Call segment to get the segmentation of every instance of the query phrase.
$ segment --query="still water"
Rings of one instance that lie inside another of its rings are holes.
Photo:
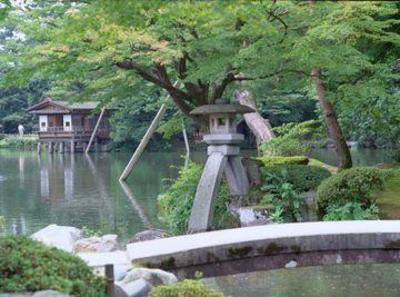
[[[157,218],[157,196],[166,186],[166,180],[176,177],[177,171],[176,166],[184,165],[183,152],[147,153],[143,155],[126,186],[122,187],[118,180],[121,173],[130,156],[128,153],[111,153],[84,155],[86,154],[57,154],[49,155],[45,153],[40,157],[34,152],[21,152],[5,150],[0,150],[0,216],[5,216],[7,232],[14,234],[30,234],[50,224],[67,225],[81,227],[85,226],[106,233],[117,233],[122,240],[126,240],[135,233],[149,227],[160,227],[160,223]],[[389,162],[390,158],[383,150],[363,150],[353,151],[353,157],[356,165],[373,165],[377,163]],[[335,164],[334,153],[328,150],[318,150],[313,152],[313,156],[331,164]],[[191,156],[196,161],[204,160],[204,153],[196,153]]]
[[[134,172],[129,179],[126,186],[122,187],[118,180],[121,173],[129,159],[129,154],[115,153],[93,154],[89,156],[82,154],[44,154],[40,157],[34,152],[17,152],[0,150],[0,216],[5,216],[7,232],[14,234],[30,234],[50,224],[66,225],[80,227],[86,226],[94,230],[99,230],[118,234],[121,239],[125,240],[137,232],[151,226],[156,227],[160,225],[157,219],[157,196],[166,184],[165,179],[175,178],[177,170],[171,165],[180,166],[184,161],[179,152],[169,153],[147,153],[143,155]]]
[[[247,273],[204,280],[207,285],[223,292],[225,296],[238,297],[319,297],[327,296],[332,297],[396,297],[400,296],[400,264],[360,264],[356,265],[338,265],[318,267],[307,267],[292,269],[281,269],[268,271]]]

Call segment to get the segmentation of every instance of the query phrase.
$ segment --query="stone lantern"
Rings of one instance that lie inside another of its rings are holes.
[[[196,193],[189,223],[189,232],[195,232],[206,231],[210,226],[212,222],[214,200],[218,193],[218,189],[223,172],[228,182],[231,195],[236,196],[243,196],[247,194],[249,189],[249,182],[239,155],[240,150],[238,145],[244,140],[244,135],[237,132],[237,123],[236,119],[237,115],[246,113],[255,112],[252,108],[238,104],[229,104],[225,99],[217,99],[216,104],[200,106],[192,110],[191,114],[207,118],[209,122],[210,133],[205,135],[203,139],[208,145],[208,157]]]

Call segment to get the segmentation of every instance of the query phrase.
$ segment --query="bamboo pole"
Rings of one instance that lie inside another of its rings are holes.
[[[105,112],[106,108],[105,106],[104,106],[101,111],[100,115],[93,131],[90,139],[85,151],[86,154],[88,154],[93,141],[99,127],[101,121]]]
[[[155,131],[157,127],[165,113],[167,109],[167,107],[165,103],[163,103],[148,129],[142,139],[139,145],[135,151],[127,165],[124,170],[119,179],[121,181],[125,181],[129,176],[138,160],[139,160],[147,145]],[[174,82],[174,86],[178,86],[178,81]],[[169,94],[166,98],[166,100],[170,98]]]

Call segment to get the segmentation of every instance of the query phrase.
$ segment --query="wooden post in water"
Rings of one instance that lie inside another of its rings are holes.
[[[106,108],[105,106],[104,106],[101,111],[100,115],[97,121],[94,129],[91,136],[88,144],[86,148],[85,153],[88,154],[93,141],[99,127],[101,121],[105,112]]]
[[[129,176],[138,160],[139,160],[147,145],[161,120],[167,109],[167,107],[165,103],[163,103],[148,129],[142,139],[139,145],[134,153],[131,158],[119,179],[121,181],[125,181]],[[179,84],[177,80],[174,84],[175,88]],[[169,99],[169,94],[166,99]]]
[[[105,270],[106,286],[107,294],[109,297],[113,297],[114,295],[114,268],[113,264],[106,264],[105,266]]]
[[[188,139],[186,129],[184,123],[182,123],[182,131],[184,139],[186,151],[185,162],[184,166],[187,167],[189,163],[190,157],[190,148]]]

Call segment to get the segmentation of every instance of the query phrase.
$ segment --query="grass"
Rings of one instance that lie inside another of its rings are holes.
[[[27,134],[21,137],[18,135],[13,134],[9,134],[7,135],[3,135],[3,137],[0,141],[0,148],[8,148],[26,150],[31,150],[35,149],[38,141],[38,136],[35,134]]]
[[[400,170],[395,170],[393,176],[389,178],[385,185],[385,190],[374,193],[373,198],[375,198],[377,204],[379,208],[380,213],[379,215],[381,219],[400,219]]]

